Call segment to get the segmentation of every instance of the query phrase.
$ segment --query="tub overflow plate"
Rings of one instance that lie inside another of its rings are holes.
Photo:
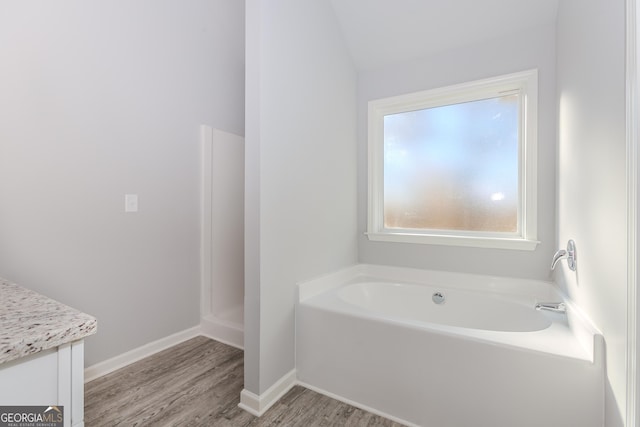
[[[439,292],[435,292],[432,296],[432,299],[435,304],[443,304],[445,301],[445,297],[443,293]]]

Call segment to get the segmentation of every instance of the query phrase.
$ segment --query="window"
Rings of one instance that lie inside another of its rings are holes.
[[[369,105],[369,192],[368,237],[372,240],[531,250],[536,247],[536,185],[537,72],[532,70],[453,86],[372,101]]]

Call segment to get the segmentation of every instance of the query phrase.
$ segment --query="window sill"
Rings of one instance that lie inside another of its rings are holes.
[[[488,237],[434,235],[421,234],[399,233],[369,232],[365,233],[370,241],[375,241],[438,245],[469,247],[503,249],[534,251],[540,242],[536,240],[517,238],[510,238]]]

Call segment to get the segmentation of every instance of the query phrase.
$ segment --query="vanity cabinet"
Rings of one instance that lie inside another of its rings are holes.
[[[0,278],[0,299],[4,305],[0,310],[0,406],[64,406],[64,427],[84,427],[84,337],[95,333],[97,325],[96,319],[58,302],[4,280]]]

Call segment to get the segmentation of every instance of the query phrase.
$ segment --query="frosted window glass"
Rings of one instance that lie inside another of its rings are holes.
[[[384,227],[390,229],[413,229],[462,230],[484,232],[518,232],[519,180],[519,94],[387,115],[384,116]]]

